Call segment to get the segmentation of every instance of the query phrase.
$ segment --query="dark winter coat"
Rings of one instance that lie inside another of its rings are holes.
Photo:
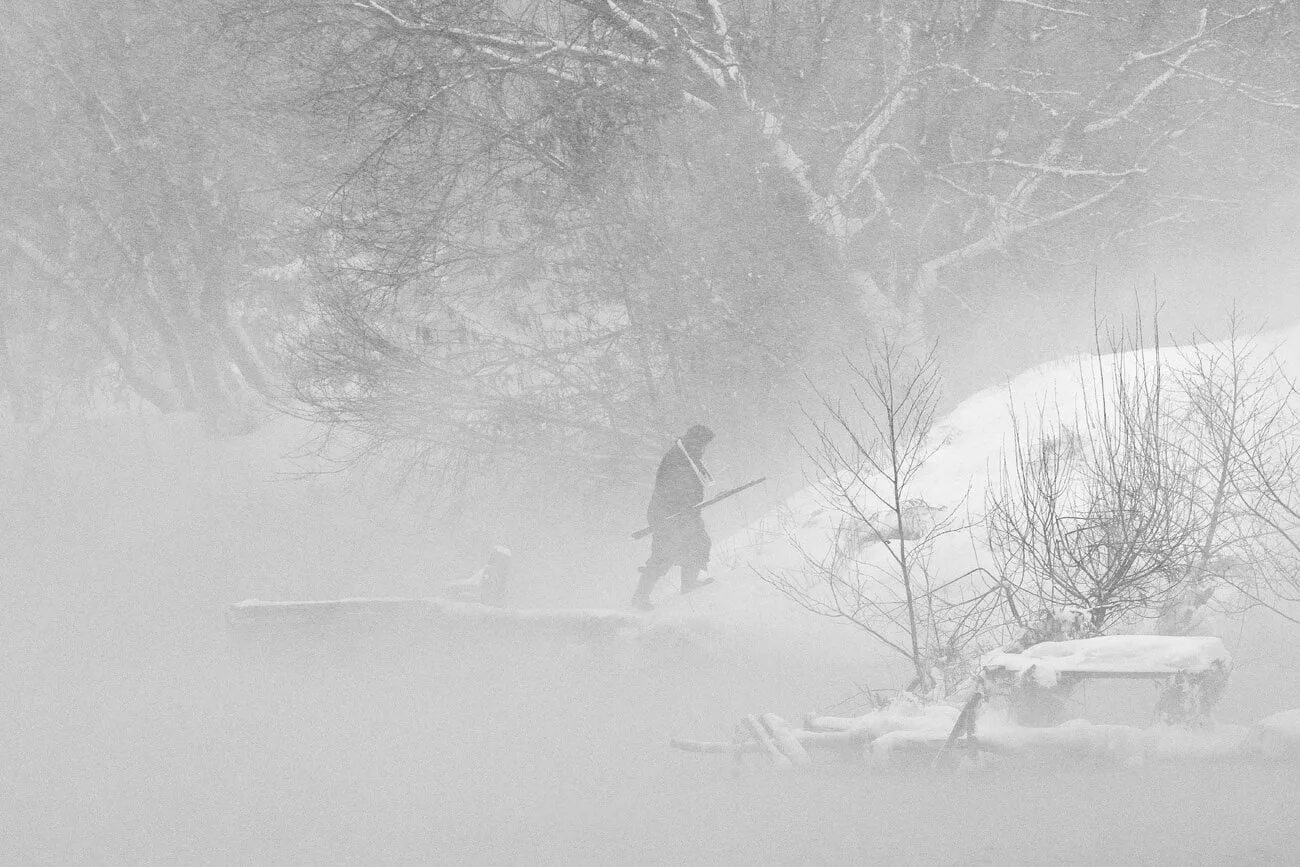
[[[653,529],[651,558],[646,567],[653,572],[667,571],[674,563],[697,569],[707,568],[711,543],[699,513],[694,511],[668,521],[670,516],[698,505],[704,500],[704,486],[680,445],[674,444],[661,461],[656,476],[655,486],[647,512],[647,522]],[[693,448],[691,456],[702,472],[706,473],[699,450]]]
[[[703,501],[704,485],[692,467],[682,446],[675,444],[661,460],[656,476],[655,485],[647,512],[647,522],[652,526],[665,517],[697,505]],[[703,471],[701,455],[697,453],[690,456]]]

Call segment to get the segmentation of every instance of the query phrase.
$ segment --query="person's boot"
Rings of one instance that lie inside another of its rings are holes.
[[[681,575],[681,593],[684,595],[712,583],[713,579],[706,575],[703,579],[699,579],[700,570],[691,570],[683,569]]]
[[[641,611],[651,611],[655,608],[650,601],[650,593],[659,577],[647,574],[646,566],[638,568],[641,576],[632,600],[633,607]]]

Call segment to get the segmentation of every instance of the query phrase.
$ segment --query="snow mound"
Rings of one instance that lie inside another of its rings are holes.
[[[1042,728],[1015,726],[979,728],[977,735],[981,749],[1000,754],[1028,757],[1093,761],[1126,765],[1134,765],[1144,763],[1151,740],[1150,733],[1132,726],[1122,725],[1093,724],[1084,720],[1074,720],[1058,726]]]
[[[1245,756],[1255,751],[1250,727],[1232,724],[1218,724],[1204,727],[1158,726],[1150,730],[1151,743],[1149,753],[1153,759],[1163,761],[1226,759]]]
[[[1025,372],[1007,384],[987,388],[965,399],[930,432],[931,457],[918,471],[909,486],[905,524],[914,524],[917,531],[943,516],[964,520],[963,516],[980,512],[999,455],[1013,437],[1013,409],[1024,416],[1039,405],[1074,406],[1081,400],[1082,388],[1078,381],[1080,359],[1070,358],[1045,364]],[[717,546],[718,559],[734,567],[752,565],[771,571],[797,571],[805,567],[808,558],[821,562],[830,557],[843,529],[844,513],[828,497],[822,485],[814,483],[793,494],[784,502]],[[966,572],[975,566],[969,541],[956,534],[935,540],[934,560],[941,574]],[[880,543],[897,534],[894,528],[875,528]],[[870,546],[862,555],[870,561],[873,552]]]
[[[1169,763],[1210,761],[1245,757],[1253,752],[1250,729],[1244,726],[1224,724],[1199,727],[1161,726],[1149,728],[1112,724],[1097,724],[1079,719],[1051,727],[1001,726],[980,726],[977,736],[981,749],[997,754],[1022,758],[1093,762],[1121,766],[1136,766],[1151,762]]]
[[[1099,357],[1085,354],[1043,364],[967,397],[935,425],[923,451],[932,453],[907,484],[904,536],[915,535],[942,519],[972,531],[941,534],[929,540],[928,567],[936,584],[983,575],[991,561],[983,519],[988,492],[999,489],[1001,460],[1018,436],[1016,419],[1032,427],[1035,438],[1067,445],[1088,434],[1078,429]],[[716,544],[717,561],[736,573],[774,573],[797,582],[817,573],[808,564],[829,564],[841,559],[846,540],[853,545],[853,558],[861,575],[893,574],[888,539],[899,534],[890,521],[853,519],[823,483],[812,483],[794,494],[740,531]],[[1172,371],[1187,369],[1186,347],[1165,346],[1101,358],[1129,371],[1158,359]],[[1300,327],[1261,336],[1254,351],[1260,354],[1275,352],[1285,370],[1300,372]],[[1205,633],[1216,631],[1220,625],[1204,611],[1191,613],[1186,628]],[[873,499],[864,496],[862,506],[869,509]],[[1227,346],[1221,342],[1204,344],[1208,348]]]

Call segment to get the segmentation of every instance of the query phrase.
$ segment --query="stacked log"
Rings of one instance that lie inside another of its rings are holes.
[[[715,742],[672,739],[669,746],[685,751],[700,753],[731,754],[738,760],[747,755],[762,755],[772,766],[782,769],[805,767],[811,763],[811,752],[827,751],[861,755],[871,751],[876,743],[885,744],[890,752],[905,741],[909,745],[923,747],[931,755],[941,749],[960,715],[958,709],[945,705],[899,705],[871,712],[860,717],[807,716],[801,728],[796,728],[775,713],[745,716],[737,727],[738,736],[733,742]]]
[[[673,748],[688,752],[732,755],[738,759],[747,755],[761,755],[775,767],[786,770],[811,764],[810,750],[860,751],[869,739],[864,731],[811,731],[805,728],[796,729],[774,712],[760,715],[747,715],[738,727],[739,737],[731,742],[672,739],[669,744]]]

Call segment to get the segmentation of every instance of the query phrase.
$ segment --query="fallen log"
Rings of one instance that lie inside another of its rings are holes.
[[[866,733],[850,732],[818,732],[790,728],[789,733],[797,742],[800,748],[807,754],[807,750],[830,749],[844,750],[849,749],[859,749],[867,739]],[[763,752],[766,748],[756,740],[747,740],[738,742],[706,741],[673,738],[668,742],[671,748],[689,752],[717,754],[750,754]]]
[[[804,729],[817,732],[840,732],[851,731],[861,726],[860,718],[827,716],[808,714],[804,720]]]
[[[687,752],[735,755],[760,752],[763,748],[757,741],[730,742],[710,742],[678,739],[674,738],[669,741],[670,747]]]
[[[946,705],[904,705],[900,707],[887,707],[872,711],[858,717],[844,717],[809,715],[805,718],[804,725],[805,730],[819,732],[853,732],[866,739],[873,739],[898,730],[928,730],[940,728],[947,732],[959,717],[959,709]]]
[[[911,749],[923,744],[931,755],[939,749],[960,715],[957,708],[946,705],[923,705],[913,702],[901,702],[854,718],[808,715],[802,728],[796,729],[777,714],[750,715],[743,718],[738,729],[748,737],[735,743],[672,739],[670,747],[691,752],[735,755],[765,754],[779,767],[803,766],[811,762],[810,751],[827,750],[862,752],[866,746],[883,741],[888,752],[905,746]]]
[[[346,618],[361,618],[374,615],[392,617],[424,614],[423,600],[400,598],[344,598],[335,600],[322,600],[273,602],[251,599],[229,605],[226,612],[227,624],[233,627],[262,627],[272,629],[285,627],[328,624]]]
[[[747,715],[742,722],[743,726],[760,746],[761,751],[766,754],[774,766],[783,769],[793,767],[791,759],[781,752],[766,729],[754,715]]]
[[[934,730],[903,730],[899,729],[885,734],[871,741],[869,757],[872,764],[878,767],[884,767],[900,763],[915,766],[922,762],[933,765],[935,757],[939,755],[946,737],[946,732]]]
[[[510,635],[555,636],[591,641],[604,641],[625,637],[638,637],[649,631],[650,621],[640,615],[617,611],[593,609],[505,609],[479,603],[433,598],[345,598],[335,600],[270,602],[259,600],[247,600],[229,605],[226,611],[227,624],[233,630],[244,633],[269,634],[326,628],[366,627],[381,628],[399,624],[428,624],[445,629],[500,630]],[[675,627],[659,623],[653,628],[660,630]]]
[[[769,712],[762,715],[759,719],[770,738],[772,742],[785,758],[794,766],[804,766],[810,764],[810,757],[794,732],[789,723],[774,713]]]

